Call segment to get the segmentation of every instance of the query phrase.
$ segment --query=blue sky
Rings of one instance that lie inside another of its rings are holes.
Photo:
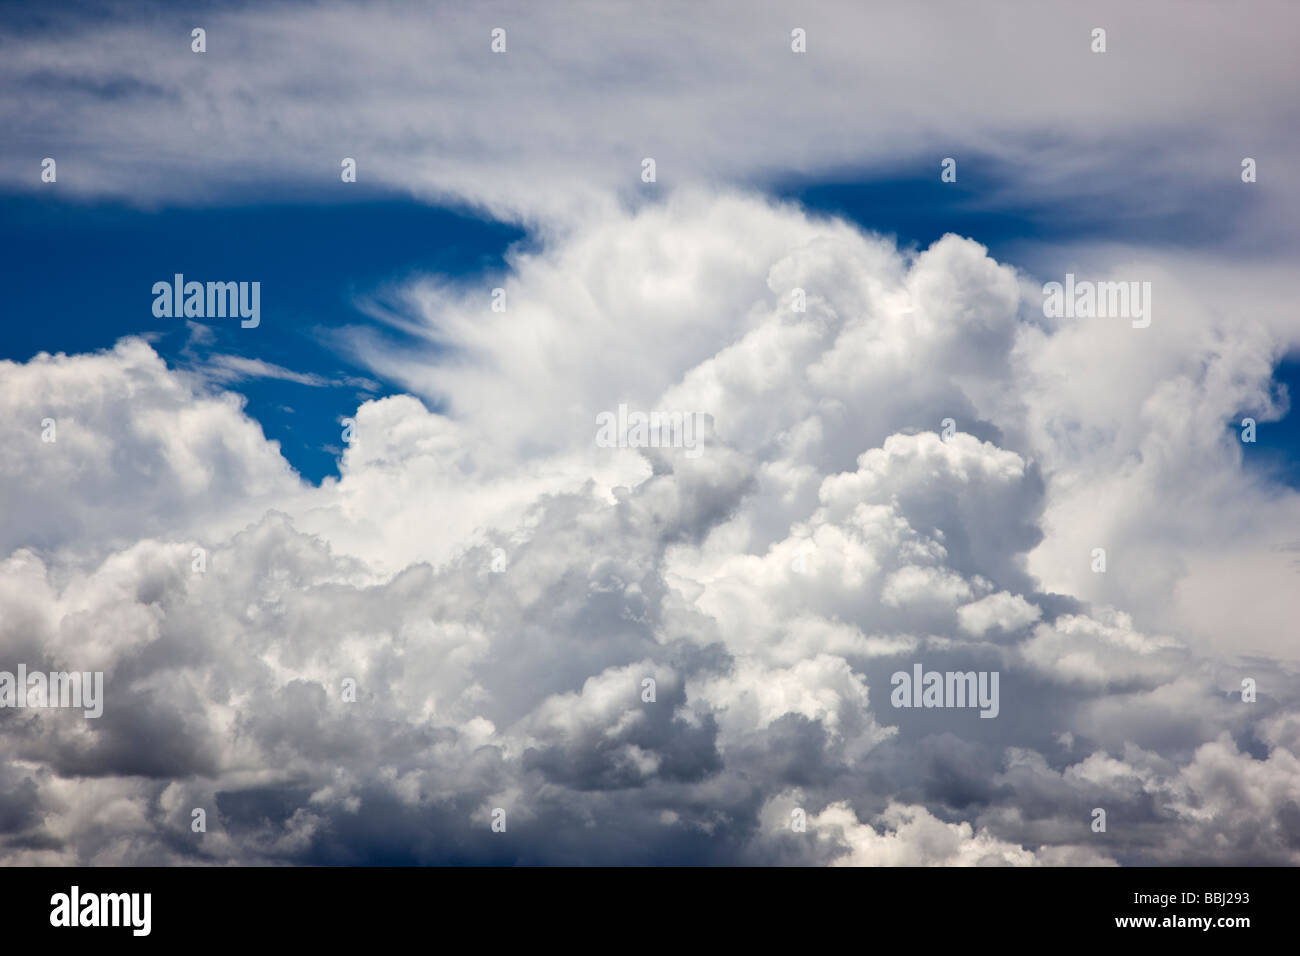
[[[248,398],[247,409],[305,479],[315,482],[336,471],[341,419],[354,413],[359,402],[393,393],[393,389],[350,360],[329,334],[347,326],[366,325],[400,340],[402,333],[377,324],[365,310],[418,272],[468,278],[501,271],[505,249],[524,236],[520,229],[398,198],[207,208],[143,210],[118,203],[64,202],[52,197],[12,194],[0,200],[0,219],[6,223],[0,252],[11,271],[9,308],[12,314],[41,315],[39,322],[6,322],[0,330],[0,357],[25,361],[40,351],[73,353],[109,348],[123,334],[149,334],[168,364],[185,368],[202,365],[213,352],[254,358],[332,383],[320,387],[272,378],[248,378],[230,386]],[[198,282],[261,278],[265,321],[255,330],[240,329],[237,321],[203,320],[216,336],[209,344],[192,343],[184,319],[156,319],[152,313],[152,283],[170,280],[177,271]],[[374,388],[345,383],[347,379],[369,381]]]

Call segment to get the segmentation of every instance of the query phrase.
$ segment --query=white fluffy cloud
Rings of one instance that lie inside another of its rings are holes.
[[[124,339],[113,350],[91,355],[40,354],[26,363],[0,362],[0,401],[5,412],[0,424],[0,439],[6,448],[2,477],[6,512],[0,531],[0,550],[7,554],[22,544],[54,549],[74,544],[95,549],[154,533],[181,533],[214,521],[232,529],[260,515],[270,503],[291,494],[301,485],[274,443],[266,442],[259,425],[242,414],[242,398],[232,393],[196,394],[196,384],[171,371],[149,345],[139,339]]]
[[[1170,572],[1125,577],[1132,614],[1048,590],[1029,556],[1067,553],[1123,517],[1125,533],[1108,536],[1112,564],[1178,549],[1195,516],[1173,527],[1157,476],[1198,469],[1178,507],[1189,509],[1249,482],[1217,413],[1266,385],[1277,330],[1261,322],[1221,348],[1210,334],[1159,339],[1168,361],[1133,363],[1115,389],[1101,376],[1058,392],[1062,340],[1125,355],[1146,331],[1048,325],[1023,307],[1020,276],[972,241],[952,235],[914,255],[839,223],[741,196],[682,195],[512,258],[505,315],[483,309],[483,289],[412,288],[413,317],[444,350],[394,355],[366,342],[371,364],[450,407],[435,415],[409,394],[363,404],[337,481],[304,487],[231,397],[168,370],[144,342],[126,339],[110,352],[6,364],[0,396],[6,454],[0,493],[8,504],[0,585],[0,658],[34,667],[106,671],[107,704],[99,722],[55,711],[0,710],[0,829],[6,861],[601,862],[1095,863],[1224,858],[1300,863],[1296,756],[1300,683],[1278,662],[1207,654],[1139,618],[1169,596]],[[1000,715],[891,709],[888,675],[912,665],[1002,672]],[[598,448],[594,417],[619,406],[701,412],[712,422],[699,450]],[[1125,447],[1146,451],[1106,496],[1106,476]],[[1284,521],[1295,500],[1276,489],[1254,506]],[[1059,424],[1086,414],[1093,439],[1072,441]],[[1096,515],[1078,514],[1090,483],[1100,491]],[[807,809],[809,833],[789,832],[793,807]],[[1108,833],[1090,833],[1090,810],[1109,811]],[[208,810],[208,833],[190,832],[192,808]],[[57,442],[39,441],[45,415],[59,421]],[[1259,702],[1241,701],[1241,678],[1258,681]],[[508,811],[507,835],[488,828],[495,807]],[[193,547],[206,548],[206,572],[192,570]],[[793,288],[807,291],[807,312],[792,310]]]

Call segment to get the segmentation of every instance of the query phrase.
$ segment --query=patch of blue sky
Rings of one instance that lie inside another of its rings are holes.
[[[503,271],[505,250],[525,237],[515,228],[403,199],[370,197],[356,202],[271,204],[148,211],[113,203],[84,203],[15,196],[0,198],[0,258],[7,272],[5,318],[0,324],[0,357],[24,362],[40,351],[78,353],[107,348],[124,335],[145,334],[172,368],[202,368],[220,384],[247,397],[246,409],[304,478],[315,483],[336,472],[342,418],[354,412],[360,401],[396,391],[340,350],[334,332],[359,324],[400,340],[404,333],[367,315],[365,305],[419,273],[469,281]],[[198,336],[184,318],[156,318],[152,285],[178,273],[193,281],[260,281],[262,323],[256,328],[242,329],[238,319],[203,318]]]

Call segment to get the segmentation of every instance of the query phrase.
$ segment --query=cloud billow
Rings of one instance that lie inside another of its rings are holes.
[[[1242,478],[1229,436],[1171,444],[1160,396],[1184,388],[1208,420],[1269,377],[1252,344],[1212,355],[1224,374],[1184,376],[1212,339],[1216,316],[1188,311],[1178,342],[1107,329],[1111,362],[1151,348],[1171,356],[1122,386],[1150,401],[1118,408],[1057,390],[1045,356],[1088,330],[1037,316],[1026,278],[973,241],[950,234],[922,252],[752,196],[700,193],[605,217],[510,261],[507,312],[488,311],[489,290],[413,283],[406,301],[428,351],[356,338],[357,355],[410,393],[362,404],[336,480],[304,486],[233,399],[208,382],[171,370],[138,338],[101,353],[5,363],[0,424],[16,465],[0,474],[0,491],[21,517],[6,525],[0,587],[0,653],[38,667],[105,671],[105,713],[95,722],[65,712],[0,710],[0,857],[10,863],[543,863],[1049,864],[1299,862],[1300,688],[1289,663],[1193,642],[1149,624],[1171,600],[1161,577],[1127,579],[1124,605],[1050,586],[1088,567],[1092,539],[1123,523],[1152,550],[1216,525],[1214,514],[1152,502],[1143,516],[1108,493],[1079,514],[1080,481],[1132,451],[1128,466],[1105,481],[1138,496],[1181,467],[1223,487]],[[890,706],[890,675],[920,662],[927,670],[1000,673],[1000,712]],[[620,405],[698,412],[710,421],[697,457],[680,448],[603,447],[595,441],[597,416]],[[1295,512],[1295,498],[1278,493],[1267,503],[1276,522]],[[48,414],[61,423],[50,445],[30,425]],[[1126,567],[1125,536],[1106,540],[1114,567]],[[1077,376],[1096,376],[1100,365],[1080,346]],[[1067,436],[1110,430],[1112,442],[1089,445]],[[1242,701],[1241,678],[1258,680],[1259,700]],[[206,809],[206,832],[191,830],[192,809]],[[1107,809],[1106,832],[1090,828],[1096,807]]]

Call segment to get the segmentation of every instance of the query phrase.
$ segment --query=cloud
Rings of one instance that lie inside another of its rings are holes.
[[[314,373],[301,373],[261,360],[232,355],[219,354],[208,357],[209,367],[205,369],[206,374],[218,381],[231,383],[250,378],[273,378],[313,387],[321,387],[333,384],[329,379]]]
[[[214,521],[229,530],[261,514],[269,504],[295,492],[301,485],[273,443],[267,442],[259,426],[242,413],[242,400],[234,394],[197,392],[194,382],[172,371],[143,340],[128,337],[108,352],[74,355],[40,353],[27,363],[0,362],[0,399],[5,409],[0,439],[12,451],[1,477],[8,514],[0,535],[0,551],[8,553],[23,545],[52,549],[76,545],[83,551],[132,541],[139,536],[165,532],[177,535]]]
[[[58,190],[143,202],[205,203],[233,195],[286,195],[340,190],[341,159],[356,158],[359,189],[386,187],[437,201],[475,204],[502,218],[521,218],[549,229],[604,215],[615,202],[647,199],[640,177],[642,158],[655,157],[659,175],[649,199],[678,185],[742,184],[858,173],[937,177],[942,157],[958,158],[959,182],[982,181],[978,203],[1064,207],[1081,226],[1126,235],[1189,213],[1186,195],[1202,197],[1194,222],[1214,242],[1263,250],[1289,243],[1299,192],[1280,171],[1296,148],[1291,49],[1287,29],[1261,30],[1260,23],[1294,24],[1294,9],[1284,0],[1254,4],[1250,17],[1218,5],[1094,3],[1085,11],[1013,0],[994,11],[961,3],[808,6],[736,0],[687,11],[650,5],[616,10],[595,2],[561,8],[498,2],[416,8],[389,0],[362,3],[266,4],[200,12],[209,50],[192,54],[190,11],[139,11],[123,3],[102,19],[50,12],[46,29],[10,31],[0,39],[0,123],[13,132],[0,152],[0,175],[11,183],[39,189],[39,157],[59,160]],[[1242,208],[1238,163],[1255,156],[1268,201]],[[1091,30],[1102,23],[1108,31],[1108,53],[1091,53]],[[507,53],[490,52],[492,28],[507,30]],[[791,52],[791,30],[806,29],[807,54]]]
[[[997,840],[985,832],[975,833],[968,823],[948,824],[936,818],[923,807],[910,807],[891,804],[881,816],[881,831],[860,823],[846,804],[834,804],[813,819],[818,833],[837,834],[849,852],[834,861],[840,865],[865,866],[1025,866],[1037,863],[1033,853],[1017,845]],[[1094,863],[1104,859],[1099,856],[1079,863]]]
[[[958,621],[963,630],[980,638],[993,628],[1013,632],[1036,621],[1042,614],[1041,609],[1019,596],[1002,591],[965,605],[958,610]]]
[[[1210,334],[1161,338],[1169,357],[1122,378],[1130,402],[1087,404],[1044,357],[1064,337],[1106,339],[1121,355],[1148,330],[1049,325],[1024,305],[1021,276],[974,241],[951,235],[917,253],[835,221],[742,195],[681,194],[662,205],[607,220],[510,260],[507,313],[491,313],[483,289],[411,287],[409,320],[443,351],[391,354],[372,341],[364,355],[376,369],[401,372],[413,393],[363,403],[337,479],[304,487],[232,396],[164,364],[144,341],[128,338],[106,353],[5,363],[0,405],[8,455],[0,492],[13,507],[0,574],[0,661],[105,672],[106,712],[94,722],[56,710],[0,710],[0,852],[7,863],[664,863],[1052,864],[1216,861],[1299,863],[1294,804],[1299,686],[1292,664],[1192,644],[1145,623],[1150,608],[1169,601],[1169,571],[1126,580],[1135,610],[1046,589],[1029,562],[1036,550],[1090,540],[1097,517],[1070,510],[1128,446],[1146,450],[1123,489],[1195,467],[1210,489],[1246,482],[1232,437],[1175,424],[1171,391],[1209,428],[1216,407],[1263,388],[1275,330],[1263,321],[1221,349]],[[938,670],[1001,672],[999,718],[959,709],[893,709],[888,676],[917,662]],[[619,405],[698,411],[711,421],[698,449],[597,447],[595,415]],[[1177,550],[1204,512],[1172,524],[1157,495],[1146,509],[1124,506],[1126,536],[1107,540],[1118,569],[1132,540],[1154,553]],[[1053,424],[1083,414],[1108,441],[1073,442]],[[1282,521],[1296,502],[1273,488],[1255,528]],[[1090,357],[1077,366],[1104,398],[1111,388]],[[40,441],[43,416],[59,421],[57,442]],[[1090,831],[1092,808],[1108,809],[1107,832]],[[1241,700],[1241,678],[1258,680],[1258,702]],[[207,810],[208,832],[190,830],[192,808]],[[794,807],[807,810],[808,832],[789,829]],[[430,412],[417,396],[447,398],[445,414]],[[792,288],[807,290],[807,311],[793,310]],[[490,829],[495,809],[506,811],[506,833]],[[1189,488],[1180,509],[1208,506]]]

